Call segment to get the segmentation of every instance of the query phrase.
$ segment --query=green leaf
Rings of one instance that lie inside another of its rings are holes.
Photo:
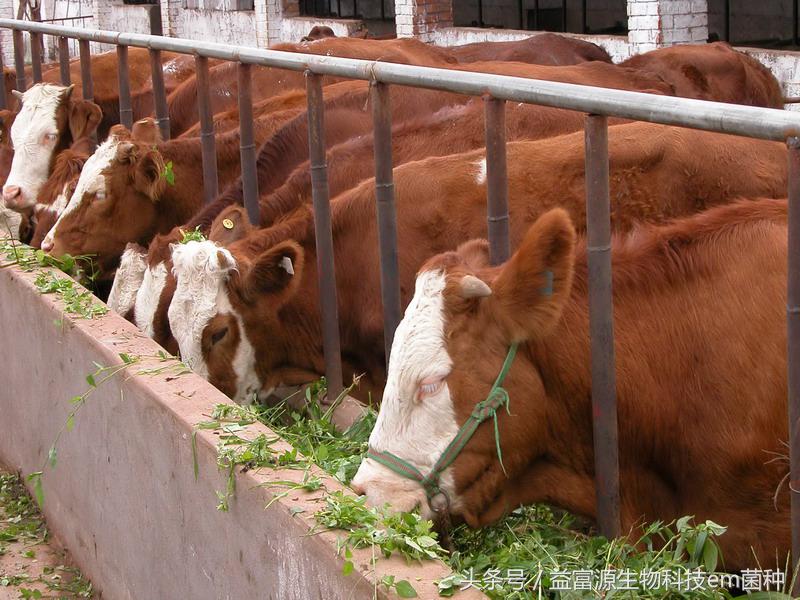
[[[344,576],[348,576],[352,573],[354,569],[354,565],[352,561],[348,560],[346,560],[343,566],[342,573]]]
[[[416,591],[412,585],[406,580],[401,580],[396,583],[396,590],[399,597],[404,598],[416,598],[418,595]]]
[[[66,431],[69,432],[74,428],[74,421],[75,417],[74,413],[68,416],[66,422]]]
[[[192,452],[193,466],[193,470],[195,481],[197,481],[199,473],[199,467],[197,453],[197,440],[196,442],[197,428],[192,433],[191,440]]]
[[[716,544],[713,540],[707,540],[703,549],[703,563],[707,572],[712,573],[716,570],[718,559],[718,548]]]
[[[96,383],[93,375],[91,374],[90,374],[86,376],[86,380],[89,385],[94,388],[96,387]]]
[[[175,176],[173,168],[173,164],[172,161],[168,161],[165,165],[165,167],[162,175],[169,186],[174,186],[175,182]]]
[[[70,400],[70,404],[75,405],[80,404],[83,400],[83,396],[77,395],[78,396],[73,396]]]
[[[421,547],[425,548],[429,548],[438,544],[436,540],[429,536],[421,536],[417,538],[417,542]]]
[[[34,481],[34,494],[38,505],[42,508],[44,501],[44,495],[42,486],[42,482],[41,471]]]
[[[119,356],[124,363],[126,364],[130,364],[134,362],[133,358],[129,355],[126,353],[120,353]]]
[[[57,450],[55,446],[51,446],[51,447],[48,453],[48,461],[52,469],[56,466],[57,460]]]
[[[323,445],[318,447],[316,453],[316,457],[318,461],[326,461],[329,455],[329,450],[327,446]]]

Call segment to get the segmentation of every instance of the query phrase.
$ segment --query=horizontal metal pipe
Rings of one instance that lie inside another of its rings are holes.
[[[444,69],[253,48],[237,47],[215,43],[137,34],[82,29],[9,19],[0,19],[0,27],[58,35],[110,44],[122,44],[293,70],[394,84],[436,89],[477,96],[488,94],[500,100],[538,104],[596,114],[707,130],[759,138],[784,141],[789,136],[800,135],[800,114],[782,110],[736,105],[556,82]]]

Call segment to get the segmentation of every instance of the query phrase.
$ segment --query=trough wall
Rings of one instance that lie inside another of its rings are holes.
[[[0,331],[5,359],[0,367],[0,462],[26,475],[41,470],[60,431],[55,468],[43,468],[44,513],[48,523],[105,599],[165,598],[220,599],[233,598],[319,599],[373,598],[375,579],[389,572],[412,582],[422,598],[437,598],[434,581],[450,572],[439,562],[408,566],[401,559],[380,560],[374,571],[369,567],[370,550],[354,552],[355,573],[342,576],[343,559],[336,554],[336,532],[308,535],[314,523],[312,514],[322,506],[321,493],[294,493],[265,507],[285,486],[269,485],[280,480],[302,481],[302,470],[267,470],[236,473],[237,492],[228,512],[217,511],[217,490],[225,490],[226,476],[216,467],[218,437],[206,429],[197,432],[196,454],[191,448],[194,425],[208,419],[214,404],[229,401],[219,392],[194,374],[181,374],[180,363],[158,360],[159,347],[122,318],[112,313],[92,321],[63,315],[59,299],[40,295],[33,283],[36,276],[5,265],[0,271]],[[120,352],[141,360],[100,385],[77,414],[72,431],[63,430],[72,406],[69,399],[90,389],[85,376],[96,369],[95,365],[121,365]],[[331,492],[343,486],[312,468]],[[265,426],[253,425],[243,435],[272,434]],[[274,446],[278,452],[291,448],[281,440]],[[157,374],[142,374],[142,370],[159,369]],[[468,592],[463,598],[482,597]],[[378,596],[387,596],[380,586]]]

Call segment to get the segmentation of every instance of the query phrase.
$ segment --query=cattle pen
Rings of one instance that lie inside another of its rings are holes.
[[[586,203],[589,269],[592,404],[598,529],[606,537],[620,536],[619,476],[616,407],[609,186],[608,117],[617,117],[787,143],[789,160],[789,233],[787,306],[788,400],[792,542],[792,566],[800,560],[800,113],[489,74],[234,46],[140,34],[83,29],[0,18],[0,27],[12,29],[18,90],[26,89],[23,31],[31,35],[32,80],[37,83],[42,80],[40,44],[42,35],[57,37],[63,85],[70,85],[67,39],[78,39],[84,99],[91,100],[90,42],[115,45],[118,57],[119,103],[121,124],[132,127],[131,95],[127,69],[127,50],[131,46],[150,50],[155,112],[161,135],[169,140],[169,121],[160,55],[163,50],[195,56],[202,144],[204,199],[210,203],[218,193],[213,125],[208,90],[208,58],[238,62],[238,103],[241,129],[240,152],[245,207],[252,222],[257,223],[259,216],[250,68],[254,65],[305,72],[309,123],[308,135],[326,376],[330,394],[336,396],[343,389],[324,129],[322,77],[326,75],[369,81],[374,129],[375,177],[386,356],[388,361],[393,335],[402,315],[398,268],[398,254],[392,173],[391,108],[387,86],[398,85],[440,90],[484,98],[487,176],[487,221],[492,265],[504,262],[510,255],[505,138],[505,102],[521,102],[586,113],[585,136]],[[0,108],[5,108],[5,81],[0,77]]]

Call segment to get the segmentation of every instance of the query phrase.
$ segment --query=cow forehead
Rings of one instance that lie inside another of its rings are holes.
[[[161,295],[165,286],[167,277],[167,268],[164,262],[160,262],[155,265],[146,265],[141,285],[136,296],[136,309],[134,318],[137,326],[149,337],[154,337],[155,333],[154,324],[155,314],[157,310]]]
[[[225,284],[228,273],[235,268],[235,261],[228,250],[219,247],[212,241],[191,241],[185,244],[177,244],[172,250],[173,272],[176,279],[176,289],[168,311],[170,326],[179,346],[183,360],[202,374],[207,368],[202,357],[201,348],[202,333],[212,318],[219,312],[234,312],[227,299]]]
[[[25,139],[46,131],[51,132],[57,131],[56,114],[66,87],[43,84],[37,84],[23,94],[22,106],[11,127],[12,140],[17,140],[24,143]]]
[[[420,379],[433,376],[444,376],[451,370],[452,363],[446,349],[445,330],[444,290],[446,286],[446,276],[443,270],[422,271],[416,280],[414,297],[408,306],[404,316],[395,333],[387,378],[387,383],[398,387],[398,391],[409,385],[416,386]]]
[[[119,142],[116,138],[110,137],[98,147],[96,151],[86,161],[84,165],[74,191],[58,220],[51,231],[53,235],[65,216],[75,211],[84,201],[84,194],[93,193],[105,189],[105,172],[111,165],[115,158]]]

